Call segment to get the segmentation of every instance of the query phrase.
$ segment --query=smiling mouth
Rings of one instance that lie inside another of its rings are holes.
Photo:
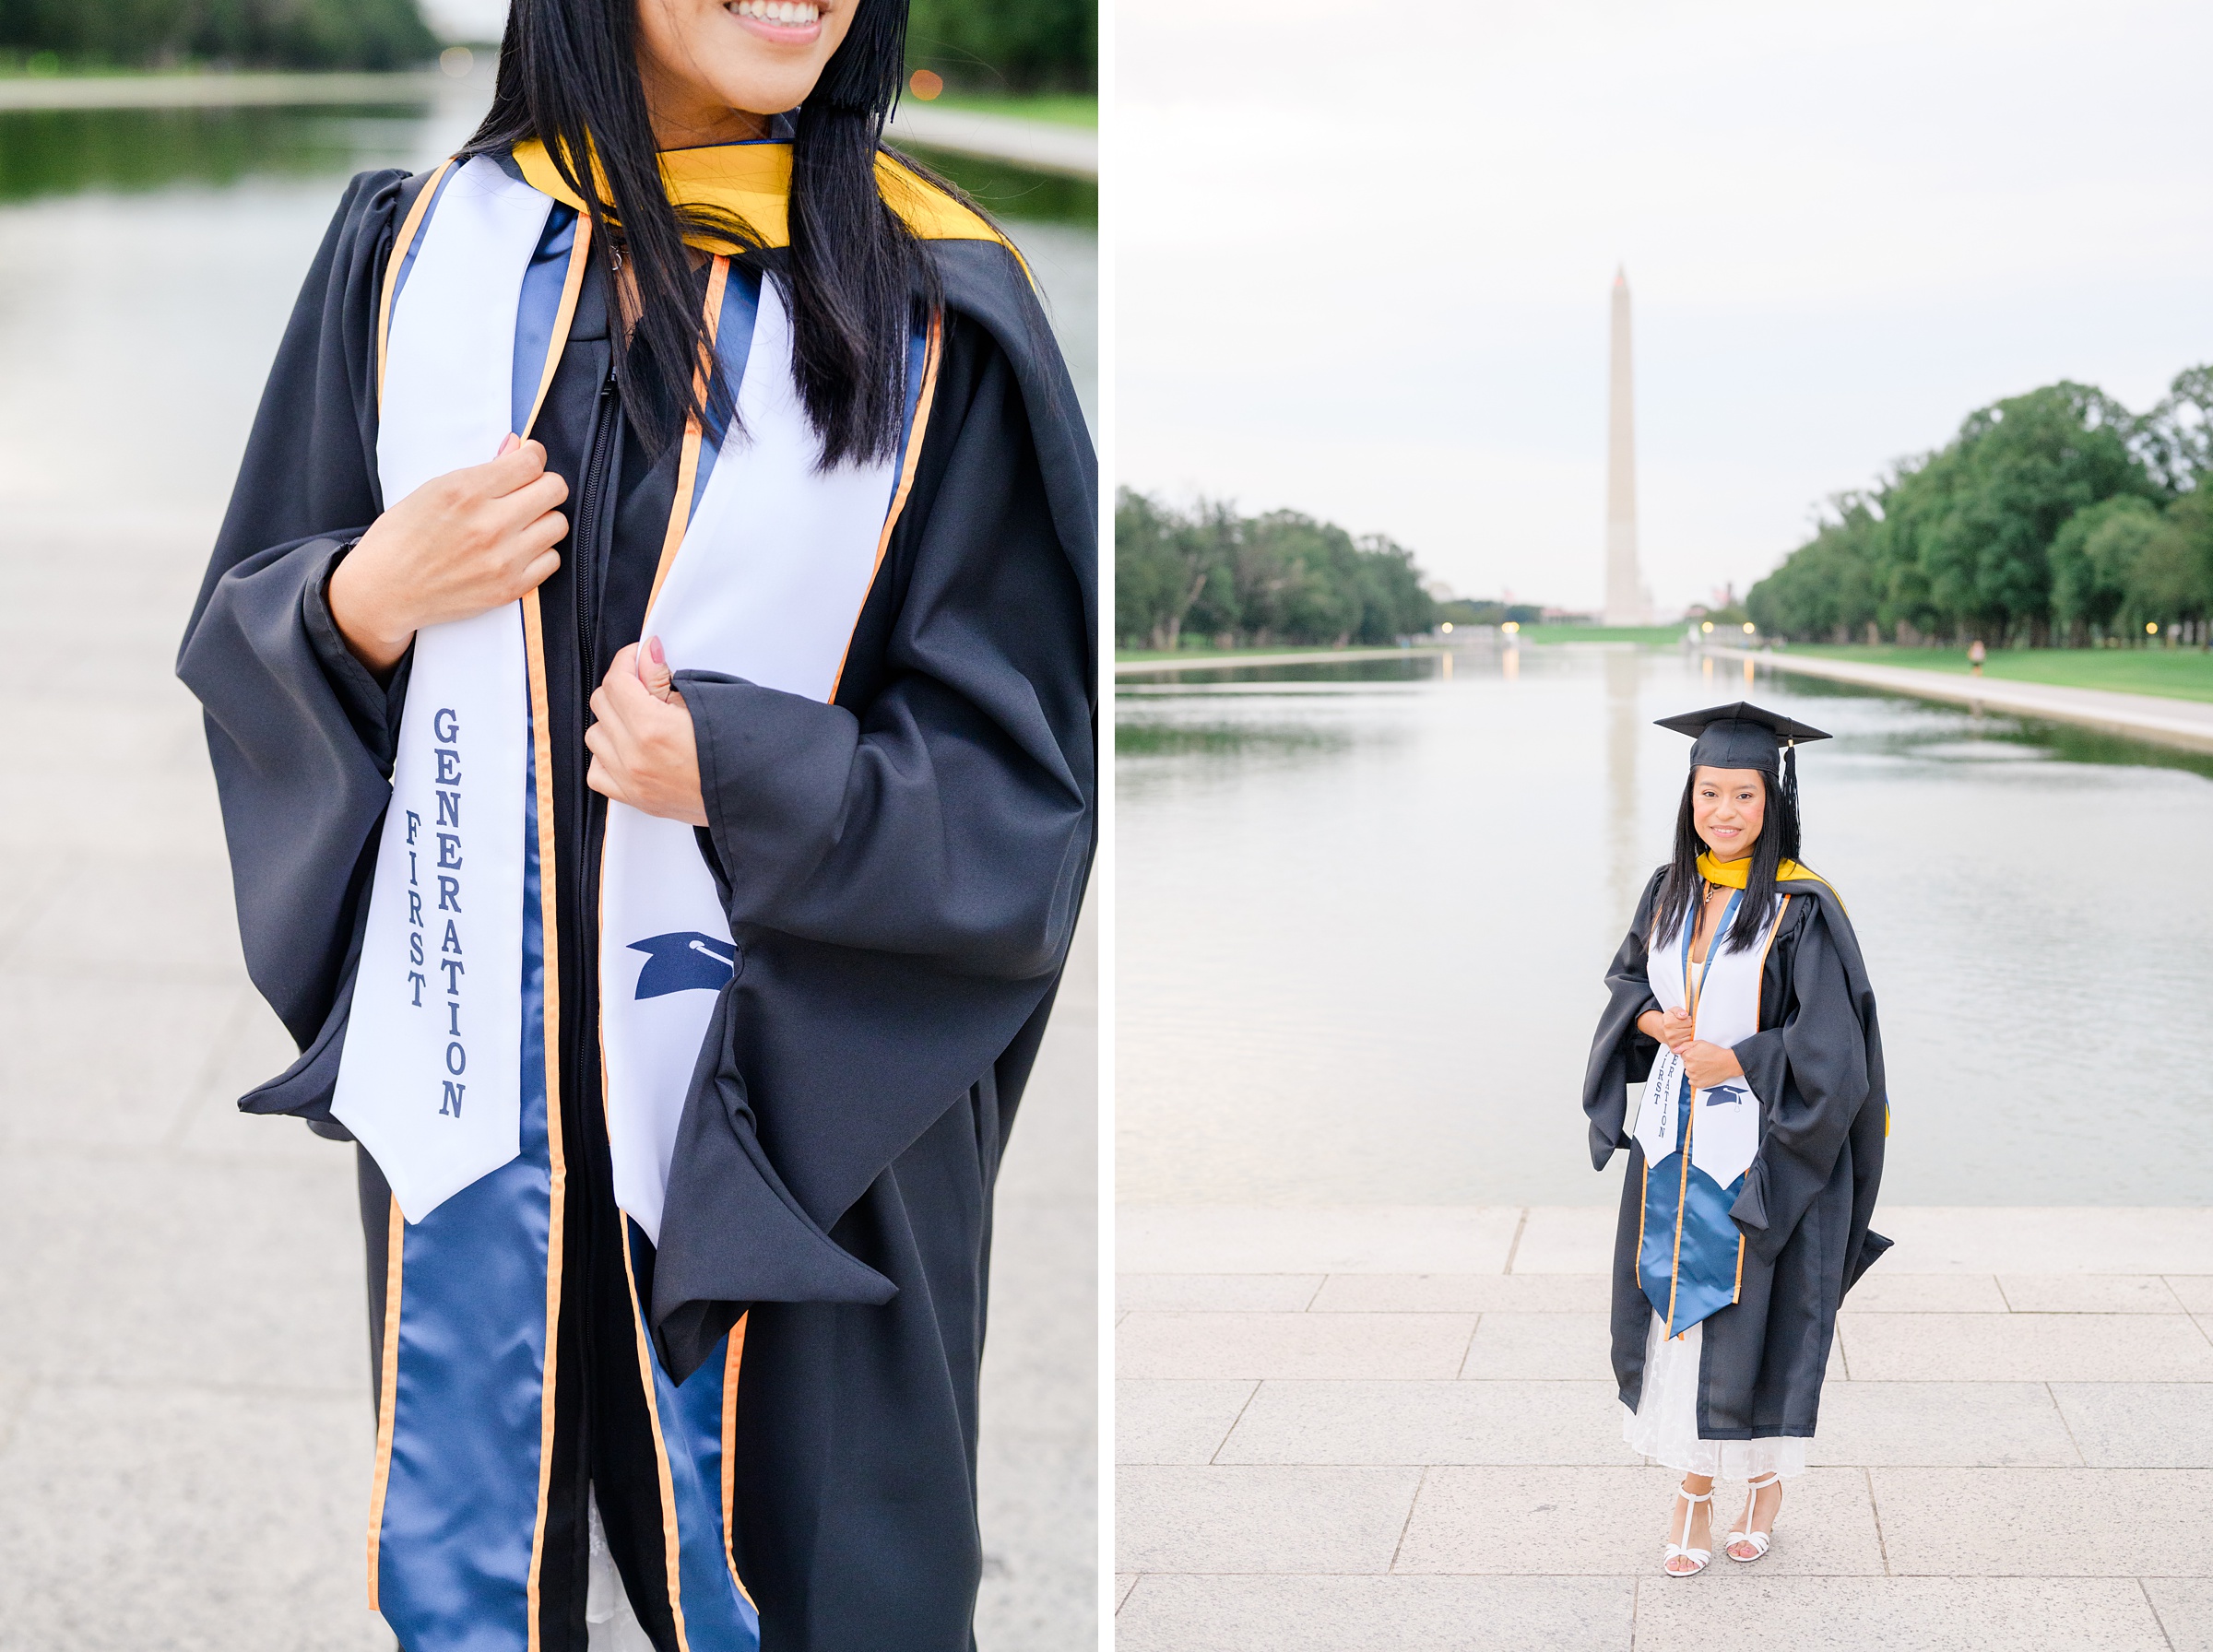
[[[822,7],[811,0],[733,0],[725,9],[758,29],[772,32],[810,33],[819,27]]]

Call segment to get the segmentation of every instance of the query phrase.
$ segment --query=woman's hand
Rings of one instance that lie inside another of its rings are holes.
[[[375,673],[389,673],[422,626],[469,619],[516,599],[543,582],[560,564],[553,548],[568,532],[568,521],[555,508],[568,497],[566,481],[547,470],[544,446],[510,436],[494,460],[432,478],[385,512],[338,564],[327,589],[331,614],[351,652]]]
[[[1646,1035],[1675,1051],[1679,1056],[1693,1038],[1693,1018],[1686,1009],[1677,1008],[1664,1011],[1648,1010],[1639,1018],[1638,1026]]]
[[[638,645],[627,646],[617,655],[589,705],[598,720],[586,733],[586,743],[593,757],[586,780],[592,789],[647,813],[700,827],[707,826],[692,721],[681,697],[669,687],[670,674],[657,639],[647,639],[643,666]]]
[[[1741,1066],[1731,1049],[1705,1041],[1693,1039],[1678,1048],[1686,1071],[1695,1088],[1704,1090],[1744,1076]]]

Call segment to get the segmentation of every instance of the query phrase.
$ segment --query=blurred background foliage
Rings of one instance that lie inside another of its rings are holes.
[[[2160,405],[2139,416],[2093,387],[2063,381],[1974,411],[1942,449],[1901,461],[1870,489],[1834,495],[1811,537],[1748,594],[1746,608],[1764,631],[1798,640],[1840,643],[1982,641],[1994,645],[2071,646],[2144,643],[2148,627],[2180,627],[2183,640],[2206,643],[2213,608],[2213,366],[2181,372]]]
[[[163,67],[193,63],[317,69],[393,70],[420,64],[434,55],[440,44],[414,0],[0,0],[0,46],[36,69],[40,59],[72,67]]]
[[[1116,607],[1118,639],[1130,647],[1173,651],[1192,636],[1226,647],[1284,643],[1384,644],[1430,630],[1438,612],[1411,551],[1381,536],[1355,537],[1340,527],[1286,510],[1246,518],[1225,502],[1201,501],[1186,511],[1126,489],[1117,493]]]
[[[1097,0],[911,0],[907,42],[908,68],[934,71],[956,93],[1014,94],[1095,91]]]

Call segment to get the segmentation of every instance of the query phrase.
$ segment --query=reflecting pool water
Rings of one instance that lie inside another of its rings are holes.
[[[1567,645],[1318,668],[1120,684],[1118,784],[1118,1186],[1125,1202],[1612,1203],[1619,1174],[1591,1172],[1578,1098],[1604,970],[1648,873],[1664,857],[1686,769],[1687,744],[1652,718],[1747,696],[1832,732],[1837,738],[1801,750],[1806,859],[1840,889],[1860,934],[1882,1010],[1894,1111],[1886,1198],[1935,1204],[2204,1203],[2213,1193],[2213,996],[2212,761],[2071,730],[1765,674],[1749,689],[1736,668],[1664,652]]]
[[[349,174],[378,166],[419,169],[453,151],[480,118],[485,93],[460,87],[436,101],[392,107],[0,112],[0,537],[79,537],[92,520],[136,520],[149,531],[203,537],[219,515],[266,372],[297,290]],[[1051,181],[934,158],[1006,219],[1041,286],[1087,415],[1095,417],[1096,248],[1095,199]]]

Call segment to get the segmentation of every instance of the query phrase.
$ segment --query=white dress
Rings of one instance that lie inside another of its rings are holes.
[[[587,1498],[589,1562],[586,1611],[588,1652],[653,1652],[653,1643],[636,1617],[606,1540],[594,1493]]]
[[[1791,1479],[1805,1470],[1807,1440],[1803,1437],[1773,1437],[1746,1440],[1710,1440],[1699,1437],[1697,1414],[1703,1323],[1673,1339],[1665,1338],[1661,1316],[1651,1315],[1643,1382],[1638,1410],[1625,1413],[1624,1438],[1632,1450],[1678,1471],[1737,1481],[1773,1473]]]

